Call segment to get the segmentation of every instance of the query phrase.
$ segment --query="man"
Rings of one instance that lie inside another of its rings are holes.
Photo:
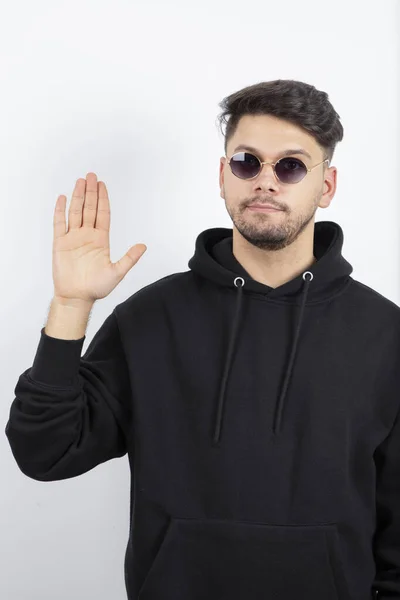
[[[33,366],[20,375],[5,432],[21,472],[38,481],[53,481],[77,476],[108,460],[128,455],[132,475],[130,535],[125,558],[125,581],[129,600],[360,600],[400,598],[400,500],[399,349],[400,313],[397,305],[351,277],[352,266],[342,255],[343,231],[332,221],[315,222],[316,210],[329,207],[336,190],[337,168],[328,165],[343,130],[325,94],[301,82],[280,80],[248,87],[227,99],[225,106],[232,114],[220,167],[220,191],[234,228],[211,228],[199,234],[188,271],[169,275],[136,292],[112,311],[81,358],[88,316],[95,301],[110,293],[147,248],[137,244],[116,264],[109,262],[109,205],[105,185],[92,173],[77,181],[70,208],[68,229],[65,222],[65,196],[59,197],[55,210],[53,268],[55,292],[48,324],[43,328]]]

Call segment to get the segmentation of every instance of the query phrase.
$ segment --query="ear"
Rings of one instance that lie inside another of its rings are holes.
[[[319,203],[319,207],[324,208],[328,208],[336,192],[337,186],[337,168],[333,166],[328,169],[325,175],[324,188],[324,192],[321,198]]]
[[[220,196],[225,199],[224,177],[224,169],[226,161],[226,157],[221,157],[220,162],[219,180],[220,190]]]

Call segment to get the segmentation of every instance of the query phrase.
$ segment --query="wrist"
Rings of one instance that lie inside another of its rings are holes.
[[[94,305],[94,301],[85,300],[77,298],[65,298],[55,295],[54,295],[52,300],[52,304],[68,308],[82,310],[86,310],[90,311]]]

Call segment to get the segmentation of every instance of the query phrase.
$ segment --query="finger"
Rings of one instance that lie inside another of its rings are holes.
[[[68,230],[80,228],[82,223],[82,209],[84,201],[85,190],[86,184],[86,180],[82,178],[79,178],[76,183],[74,190],[73,189],[72,197],[68,213]]]
[[[98,202],[96,222],[95,225],[96,229],[100,229],[106,231],[110,231],[110,207],[108,194],[106,186],[104,182],[100,181],[98,183]]]
[[[83,217],[82,226],[87,227],[94,227],[96,219],[98,200],[97,182],[97,178],[96,174],[92,173],[88,173],[86,177],[86,189],[84,202],[83,207]]]
[[[65,218],[66,201],[67,199],[65,195],[60,195],[57,200],[54,213],[53,222],[54,239],[64,236],[66,232],[66,216]]]
[[[112,263],[111,267],[114,271],[119,283],[123,279],[131,268],[138,262],[142,255],[146,252],[147,248],[145,244],[140,243],[135,245],[131,247],[128,251],[120,260],[115,263]]]

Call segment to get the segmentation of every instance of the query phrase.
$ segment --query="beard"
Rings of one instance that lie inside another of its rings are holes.
[[[243,208],[233,209],[226,204],[227,211],[234,225],[243,238],[251,244],[259,249],[271,251],[278,251],[292,244],[306,228],[310,222],[314,219],[321,196],[320,193],[312,205],[308,210],[293,215],[288,209],[284,208],[279,212],[252,212],[247,209],[249,202],[246,203]]]

